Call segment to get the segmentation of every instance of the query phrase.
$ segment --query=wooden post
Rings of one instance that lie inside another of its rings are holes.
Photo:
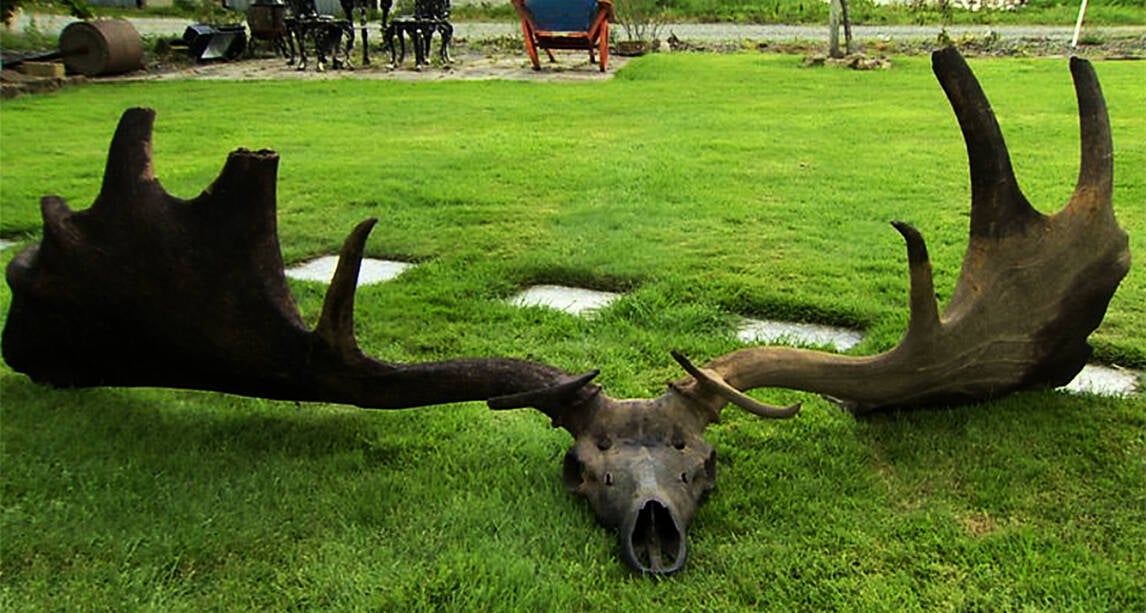
[[[1088,0],[1082,0],[1080,6],[1071,44],[1072,49],[1078,46],[1077,45],[1086,9],[1088,4]]]
[[[843,11],[842,6],[842,0],[831,0],[830,5],[829,36],[829,57],[834,58],[842,58],[843,54],[840,49],[839,40],[839,28]]]

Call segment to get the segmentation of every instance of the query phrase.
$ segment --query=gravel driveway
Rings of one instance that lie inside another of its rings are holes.
[[[355,53],[356,70],[314,71],[299,72],[286,65],[281,58],[258,58],[235,62],[212,62],[197,64],[159,62],[124,75],[104,77],[100,80],[135,81],[182,79],[264,80],[273,79],[391,79],[414,80],[469,79],[512,79],[536,81],[578,81],[608,79],[627,62],[628,58],[612,56],[607,73],[602,73],[581,54],[564,53],[557,64],[547,64],[543,71],[532,71],[523,51],[507,53],[500,42],[492,53],[480,42],[507,37],[521,37],[517,22],[456,22],[455,37],[468,43],[459,45],[454,49],[455,62],[449,66],[420,71],[413,70],[412,59],[397,69],[388,68],[379,53],[374,55],[375,62],[368,66],[360,65],[360,54]],[[810,48],[827,47],[827,26],[809,26],[710,24],[675,24],[664,29],[661,34],[664,38],[674,35],[689,46],[713,48],[739,48],[745,40],[779,49],[789,45],[801,52]],[[1068,54],[1073,31],[1071,26],[959,26],[947,28],[951,37],[978,36],[993,32],[996,40],[1023,46],[1023,51],[1054,55]],[[941,29],[937,26],[855,26],[852,31],[860,44],[876,41],[913,45],[933,45]],[[1088,28],[1087,34],[1121,39],[1116,48],[1086,48],[1085,53],[1109,53],[1122,56],[1130,55],[1141,57],[1146,51],[1146,27]],[[130,20],[142,36],[180,37],[191,21],[179,18],[139,18]],[[57,33],[74,20],[66,15],[17,16],[13,29],[35,28],[44,33]]]
[[[815,26],[712,24],[689,23],[666,26],[663,33],[667,37],[671,32],[682,40],[692,42],[723,42],[747,40],[785,42],[819,40],[827,38],[827,26]],[[950,36],[981,35],[991,31],[1004,39],[1035,38],[1058,41],[1069,41],[1073,34],[1073,23],[1060,26],[1024,26],[994,25],[952,26],[947,29]],[[856,40],[901,40],[934,39],[942,29],[938,26],[876,26],[858,25],[852,27]],[[521,35],[517,22],[455,22],[455,36],[469,40],[478,40]],[[131,18],[132,22],[141,35],[179,36],[191,22],[187,19],[165,18]],[[14,21],[13,29],[19,31],[33,25],[43,33],[57,33],[75,19],[68,16],[36,14],[29,16],[21,13]],[[1118,27],[1084,28],[1086,33],[1101,36],[1133,36],[1146,34],[1146,26],[1119,26]]]

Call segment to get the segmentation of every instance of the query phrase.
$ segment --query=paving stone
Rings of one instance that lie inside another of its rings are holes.
[[[777,343],[801,346],[829,346],[838,351],[845,351],[857,345],[864,338],[861,333],[854,330],[824,325],[764,320],[745,318],[738,330],[737,338],[746,343]]]
[[[1078,393],[1088,393],[1107,396],[1124,396],[1133,394],[1138,391],[1138,381],[1139,373],[1129,370],[1096,365],[1086,365],[1080,373],[1067,385],[1060,389]]]
[[[358,281],[359,286],[374,284],[388,281],[396,277],[413,265],[409,263],[365,258],[361,264]],[[338,260],[338,256],[325,256],[286,270],[286,275],[292,279],[329,283],[332,279]]]
[[[572,287],[549,285],[539,285],[530,287],[509,299],[510,303],[519,306],[541,306],[557,309],[575,315],[587,315],[606,306],[619,298],[621,294]]]

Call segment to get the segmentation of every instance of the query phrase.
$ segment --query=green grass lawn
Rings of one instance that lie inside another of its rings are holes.
[[[587,506],[563,491],[559,475],[568,436],[535,412],[492,413],[478,403],[384,413],[167,390],[50,391],[1,365],[0,605],[4,610],[425,609],[529,610],[647,608],[714,610],[1142,610],[1146,577],[1146,411],[1141,400],[1030,392],[974,407],[854,420],[816,397],[788,391],[761,392],[770,402],[806,402],[796,420],[764,423],[730,408],[708,435],[720,458],[719,487],[693,523],[691,561],[682,575],[658,583],[630,575],[616,558],[614,539],[595,525]],[[0,109],[0,236],[36,241],[39,196],[54,192],[85,209],[98,191],[109,137],[124,107],[156,107],[155,165],[169,192],[191,198],[210,183],[233,148],[272,148],[280,152],[279,228],[285,258],[290,264],[333,251],[357,220],[379,216],[367,254],[423,262],[398,280],[358,292],[358,339],[369,353],[390,361],[496,354],[542,360],[574,372],[600,367],[600,380],[614,397],[654,395],[681,373],[668,354],[677,348],[701,361],[735,348],[735,314],[860,326],[870,334],[858,354],[894,345],[906,322],[906,265],[901,240],[887,221],[909,220],[928,238],[941,300],[950,295],[966,242],[969,190],[959,129],[924,58],[905,58],[888,72],[801,69],[797,58],[771,55],[656,55],[634,61],[609,82],[581,84],[348,81],[97,85],[2,102]],[[1003,128],[1021,185],[1037,208],[1051,213],[1069,198],[1077,168],[1077,118],[1065,59],[972,60]],[[1146,251],[1146,67],[1132,61],[1096,64],[1110,106],[1116,149],[1115,208],[1136,256]],[[1101,359],[1146,367],[1146,279],[1136,261],[1093,339]],[[593,319],[508,306],[501,300],[527,284],[545,282],[626,291],[628,296]],[[305,318],[316,319],[323,287],[292,283]]]
[[[1028,0],[1010,9],[983,8],[987,3],[980,3],[974,11],[952,3],[918,2],[879,3],[872,0],[848,0],[849,14],[853,23],[859,25],[894,24],[1036,24],[1073,25],[1078,15],[1079,3],[1065,0]],[[806,2],[799,0],[662,0],[656,4],[666,6],[670,17],[683,21],[719,21],[761,23],[827,23],[830,10],[828,3]],[[1145,3],[1141,0],[1107,0],[1088,5],[1085,17],[1087,25],[1126,25],[1143,23]],[[618,8],[623,6],[625,0],[616,0]]]

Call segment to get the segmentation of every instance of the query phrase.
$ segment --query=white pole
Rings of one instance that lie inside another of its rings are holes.
[[[1071,44],[1072,49],[1073,48],[1077,47],[1080,32],[1088,2],[1088,0],[1082,0],[1081,2],[1077,20]]]

